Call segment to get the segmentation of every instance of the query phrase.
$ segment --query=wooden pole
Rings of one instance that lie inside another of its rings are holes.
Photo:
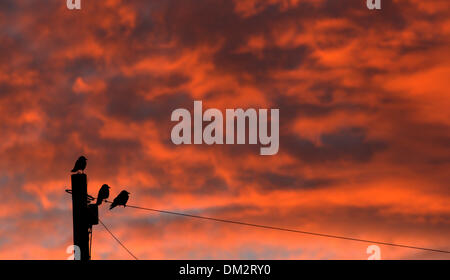
[[[86,174],[71,174],[72,191],[72,195],[73,223],[73,231],[74,245],[80,249],[80,260],[90,260],[89,245],[89,229],[87,215],[87,178]]]

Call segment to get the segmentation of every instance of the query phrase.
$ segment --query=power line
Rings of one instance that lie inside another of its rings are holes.
[[[161,213],[166,214],[181,216],[200,219],[213,221],[247,226],[281,231],[302,234],[312,235],[322,237],[338,239],[352,241],[360,242],[383,245],[397,247],[419,250],[450,254],[450,251],[443,250],[430,248],[407,245],[377,241],[342,236],[327,234],[305,231],[285,228],[263,225],[256,224],[243,222],[209,217],[190,214],[170,211],[156,209],[137,206],[129,205],[125,205],[127,207]],[[107,203],[111,203],[110,201],[106,201]]]
[[[99,221],[102,225],[108,232],[122,247],[136,260],[138,260],[138,258],[123,244],[109,229],[99,218]]]
[[[93,256],[91,255],[92,247],[92,242],[93,234],[92,227],[90,227],[89,231],[88,229],[90,237],[89,246],[89,257]]]
[[[196,215],[178,212],[157,209],[138,206],[130,205],[126,205],[126,207],[161,213],[205,220],[207,220],[225,223],[254,227],[281,231],[294,233],[310,235],[322,237],[338,239],[359,242],[375,244],[419,250],[441,253],[450,254],[450,251],[438,249],[408,245],[378,241],[342,236],[320,233],[286,228],[264,225],[250,223],[216,218]],[[119,241],[105,225],[99,218],[100,222],[105,228],[122,247],[132,256],[136,259],[138,259]],[[112,203],[111,201],[103,200],[107,203]],[[97,199],[95,198],[89,196],[93,199]]]

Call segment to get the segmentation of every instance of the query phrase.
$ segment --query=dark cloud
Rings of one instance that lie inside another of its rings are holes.
[[[373,237],[383,240],[410,238],[414,243],[440,247],[447,246],[443,237],[449,231],[447,199],[448,191],[449,137],[447,89],[448,61],[445,55],[448,14],[443,1],[383,1],[383,11],[368,11],[364,1],[233,1],[229,0],[105,1],[84,1],[82,11],[67,11],[64,1],[0,1],[0,128],[2,132],[0,170],[0,194],[6,199],[0,210],[0,258],[64,258],[66,245],[71,243],[70,199],[65,192],[74,160],[81,154],[88,156],[89,190],[96,190],[104,180],[116,190],[125,186],[132,191],[132,203],[169,210],[176,208],[194,213],[272,225],[319,229],[336,234]],[[103,214],[129,246],[148,258],[231,257],[283,256],[316,258],[322,256],[360,258],[363,252],[348,250],[350,244],[338,245],[326,241],[293,243],[289,236],[257,231],[241,233],[241,229],[139,212],[127,208]],[[260,157],[260,145],[175,145],[170,141],[171,112],[178,108],[193,109],[193,100],[204,100],[208,107],[229,108],[228,104],[244,107],[280,108],[280,152],[276,156]],[[104,242],[101,229],[95,229],[99,242],[94,253],[100,258],[125,258]],[[413,253],[394,253],[394,257],[422,257]],[[276,244],[261,247],[249,239]],[[190,247],[192,235],[200,246],[194,249]],[[179,232],[183,232],[184,241],[179,241]],[[135,231],[124,231],[131,224]],[[256,38],[256,46],[249,43]]]
[[[289,168],[286,168],[283,173],[272,171],[265,171],[243,170],[239,173],[238,177],[243,187],[249,184],[256,184],[260,190],[265,192],[270,191],[297,190],[301,190],[316,189],[335,186],[340,180],[329,178],[306,178],[301,174]]]
[[[317,145],[310,141],[294,135],[282,137],[280,140],[283,151],[295,156],[304,162],[310,163],[335,162],[345,161],[368,162],[377,153],[382,151],[387,148],[387,143],[380,141],[371,140],[367,139],[366,134],[363,128],[346,128],[334,133],[327,133],[320,136],[321,146]]]
[[[178,108],[191,108],[193,103],[192,97],[185,93],[181,93],[165,95],[161,95],[151,99],[146,98],[145,94],[149,92],[153,87],[160,85],[172,86],[174,87],[187,82],[188,78],[180,75],[171,75],[164,78],[157,78],[146,76],[140,76],[129,78],[121,77],[117,77],[110,80],[106,92],[108,99],[108,103],[106,107],[108,114],[132,121],[154,120],[159,122],[164,120],[170,122],[170,116],[172,111]]]

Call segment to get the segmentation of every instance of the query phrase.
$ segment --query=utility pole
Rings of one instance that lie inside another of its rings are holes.
[[[74,245],[79,247],[80,253],[80,260],[85,261],[90,260],[89,234],[92,227],[89,225],[88,216],[88,206],[87,183],[87,178],[86,174],[77,174],[71,174],[72,194],[73,224],[73,231]]]

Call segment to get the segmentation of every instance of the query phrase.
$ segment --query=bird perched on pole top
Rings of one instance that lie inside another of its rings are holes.
[[[110,210],[117,206],[121,205],[124,207],[126,207],[126,204],[129,198],[129,194],[131,194],[125,190],[124,190],[119,193],[119,194],[113,201],[110,207]]]
[[[97,198],[96,205],[101,205],[104,200],[106,200],[109,196],[109,191],[110,187],[106,184],[103,184],[98,193]]]
[[[81,171],[83,174],[85,167],[86,169],[87,162],[87,158],[83,156],[80,156],[76,162],[73,169],[72,168],[71,172],[76,172]]]

